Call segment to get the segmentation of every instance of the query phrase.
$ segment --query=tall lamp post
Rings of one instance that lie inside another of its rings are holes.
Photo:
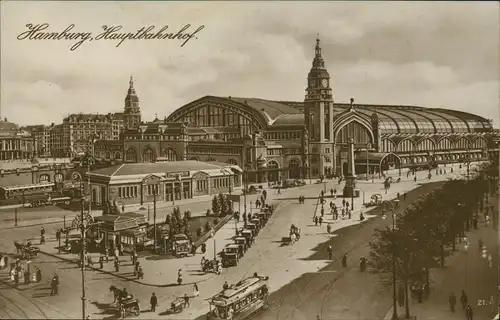
[[[393,247],[392,266],[393,289],[393,311],[392,320],[396,320],[398,319],[397,312],[397,301],[396,278],[396,253],[394,248]],[[382,205],[388,205],[390,204],[392,208],[392,230],[394,231],[396,226],[395,211],[396,208],[400,200],[396,199],[395,200],[389,201],[387,200],[382,203]],[[385,220],[387,218],[385,214],[383,214],[381,218]]]
[[[72,228],[76,229],[80,229],[81,235],[81,245],[80,260],[81,268],[82,290],[82,294],[81,298],[82,302],[82,320],[86,320],[86,302],[85,279],[85,260],[86,232],[91,228],[102,223],[103,222],[94,223],[93,217],[89,212],[85,213],[84,206],[85,199],[82,193],[81,204],[81,210],[80,215],[76,216],[72,223]]]

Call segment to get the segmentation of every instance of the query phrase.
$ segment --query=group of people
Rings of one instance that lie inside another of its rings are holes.
[[[460,301],[462,305],[462,308],[466,314],[467,320],[473,320],[473,312],[472,308],[468,303],[468,298],[465,292],[465,290],[462,290],[461,294]],[[455,294],[452,292],[449,297],[448,301],[449,301],[450,310],[455,313],[455,308],[457,301]]]

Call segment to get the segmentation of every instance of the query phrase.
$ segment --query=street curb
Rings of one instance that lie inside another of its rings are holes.
[[[26,225],[14,226],[8,227],[4,227],[0,228],[0,232],[2,230],[10,230],[20,228],[25,228],[29,227],[46,225],[51,224],[62,223],[65,221],[63,220],[59,220],[55,221],[41,223],[38,223]]]
[[[153,287],[163,288],[170,287],[179,287],[192,285],[204,282],[212,279],[216,276],[215,274],[205,279],[199,281],[193,282],[184,283],[180,285],[175,283],[163,284],[152,284],[141,281],[134,279],[128,278],[124,276],[114,273],[110,271],[103,270],[99,268],[91,267],[86,266],[86,269],[89,269],[117,277],[130,282],[134,282],[143,285]],[[63,261],[74,263],[75,260],[66,258],[53,254],[44,251],[40,251],[40,253],[44,254],[51,257],[59,259]]]

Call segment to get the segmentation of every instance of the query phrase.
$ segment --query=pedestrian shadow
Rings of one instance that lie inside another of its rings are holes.
[[[117,308],[115,304],[113,303],[101,303],[97,301],[92,301],[91,304],[95,306],[100,312],[94,314],[104,315],[108,315],[110,316],[102,319],[116,319],[118,315]]]
[[[170,315],[174,314],[174,312],[170,309],[168,309],[158,314],[161,316]]]
[[[52,296],[50,294],[50,292],[45,292],[47,293],[36,293],[32,294],[32,298],[40,298]]]

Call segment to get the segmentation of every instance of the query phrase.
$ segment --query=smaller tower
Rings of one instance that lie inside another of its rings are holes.
[[[137,129],[141,122],[141,114],[139,104],[139,99],[135,91],[133,78],[131,75],[129,82],[129,87],[127,95],[125,99],[124,114],[124,125],[125,129]]]

